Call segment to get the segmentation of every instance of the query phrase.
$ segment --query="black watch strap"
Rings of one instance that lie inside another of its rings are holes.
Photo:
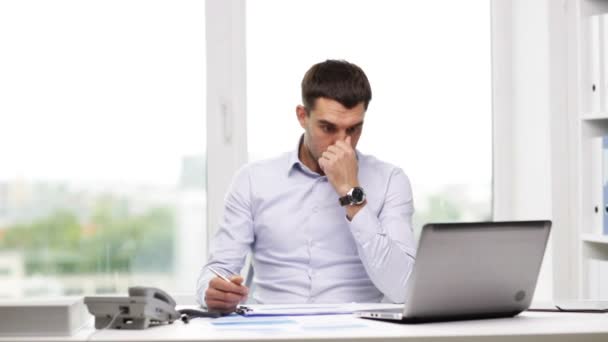
[[[347,195],[340,197],[339,200],[341,206],[350,205],[352,201],[352,200],[351,196],[347,194]]]

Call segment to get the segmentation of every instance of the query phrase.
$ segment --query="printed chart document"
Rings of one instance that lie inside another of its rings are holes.
[[[259,316],[298,316],[321,315],[331,315],[352,314],[354,311],[373,308],[387,308],[402,307],[402,304],[379,304],[377,303],[371,304],[351,303],[349,304],[292,304],[270,305],[243,305],[238,308],[237,312],[241,315],[250,317]]]

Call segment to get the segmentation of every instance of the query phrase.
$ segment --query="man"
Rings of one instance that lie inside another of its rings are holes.
[[[357,66],[346,61],[328,60],[310,67],[302,81],[302,104],[296,107],[297,118],[304,132],[296,149],[275,159],[252,163],[239,170],[227,195],[223,219],[212,243],[209,263],[202,269],[197,288],[197,299],[210,310],[229,312],[248,297],[248,288],[242,284],[243,278],[237,274],[243,266],[247,254],[251,249],[255,275],[255,301],[259,303],[304,303],[377,302],[383,299],[394,302],[404,302],[405,287],[415,259],[416,248],[411,223],[413,203],[409,180],[402,170],[355,150],[362,132],[365,114],[371,99],[371,88],[364,72]],[[229,281],[216,276],[211,269],[227,276]]]

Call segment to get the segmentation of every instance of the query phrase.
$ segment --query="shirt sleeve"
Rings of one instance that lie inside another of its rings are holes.
[[[350,223],[351,231],[356,241],[358,253],[367,272],[375,286],[382,292],[389,301],[402,304],[405,300],[407,282],[412,270],[415,261],[416,245],[412,227],[412,217],[414,210],[411,186],[408,178],[402,170],[396,168],[391,173],[382,207],[377,215],[368,203],[355,215]]]
[[[207,268],[211,266],[226,275],[239,273],[244,265],[246,257],[251,249],[251,245],[254,240],[251,200],[251,186],[250,175],[247,167],[243,167],[235,176],[225,199],[223,216],[217,231],[210,245],[210,251],[207,264],[201,269],[197,285],[196,297],[199,304],[205,306],[205,294],[210,280],[216,276]]]

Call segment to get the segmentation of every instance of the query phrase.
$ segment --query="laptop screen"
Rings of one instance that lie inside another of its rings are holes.
[[[493,312],[518,313],[528,308],[532,299],[545,250],[551,225],[551,221],[518,221],[514,222],[442,223],[425,225],[421,234],[415,266],[408,285],[408,298],[404,315],[427,316],[441,315],[445,316],[464,315]]]

